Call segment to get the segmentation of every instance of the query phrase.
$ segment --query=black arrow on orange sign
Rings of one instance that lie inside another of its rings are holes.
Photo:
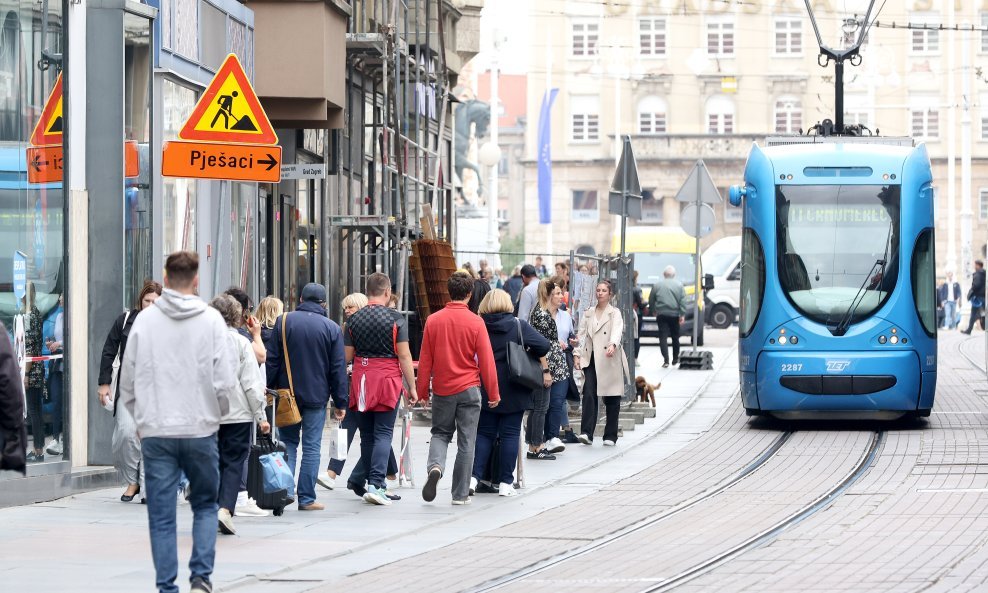
[[[270,153],[267,153],[267,160],[258,160],[257,162],[260,164],[267,164],[266,172],[270,170],[279,163]]]
[[[41,173],[41,165],[46,166],[49,164],[48,161],[41,161],[40,155],[35,155],[34,160],[30,163],[35,168],[37,172]]]

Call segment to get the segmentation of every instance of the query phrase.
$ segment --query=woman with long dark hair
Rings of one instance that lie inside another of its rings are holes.
[[[124,406],[115,406],[119,396],[118,382],[115,373],[124,354],[130,330],[137,315],[144,309],[151,306],[162,292],[162,285],[153,281],[147,281],[139,292],[134,308],[121,314],[114,323],[105,341],[102,353],[98,381],[98,394],[101,405],[107,408],[112,400],[115,423],[112,439],[112,447],[115,465],[128,485],[120,500],[129,503],[141,490],[141,485],[144,480],[140,441],[136,433],[136,424]]]

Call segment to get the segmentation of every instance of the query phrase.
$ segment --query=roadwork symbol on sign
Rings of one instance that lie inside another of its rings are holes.
[[[40,146],[61,145],[63,140],[63,95],[62,74],[60,73],[43,109],[42,114],[37,123],[30,140],[31,145]]]
[[[278,140],[274,130],[255,93],[236,55],[230,53],[217,72],[209,86],[199,100],[192,113],[179,133],[180,139],[207,142],[230,142],[246,144],[277,144]]]

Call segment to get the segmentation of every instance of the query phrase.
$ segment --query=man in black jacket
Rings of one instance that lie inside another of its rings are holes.
[[[335,415],[338,420],[342,420],[346,412],[348,400],[348,385],[341,328],[326,316],[326,288],[320,284],[310,283],[303,287],[299,306],[295,311],[276,321],[274,327],[274,350],[268,354],[266,365],[268,385],[280,388],[292,388],[302,417],[301,423],[282,428],[280,435],[286,446],[286,462],[294,473],[299,442],[302,446],[301,463],[298,472],[298,509],[308,511],[325,509],[323,504],[316,502],[315,486],[320,466],[320,450],[328,400],[331,395],[336,406]],[[283,348],[282,331],[286,331],[287,354]],[[287,327],[282,327],[283,318]]]
[[[984,329],[984,320],[986,285],[986,273],[984,269],[984,264],[982,260],[975,260],[975,270],[972,277],[972,284],[967,295],[968,299],[971,303],[971,311],[968,330],[962,330],[962,333],[971,334],[976,320],[980,323],[982,329]]]
[[[27,437],[24,419],[24,394],[20,371],[5,327],[0,324],[3,335],[0,339],[0,470],[11,470],[26,473],[26,453]]]

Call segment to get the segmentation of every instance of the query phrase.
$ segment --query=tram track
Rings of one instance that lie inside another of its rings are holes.
[[[582,546],[487,582],[468,591],[475,593],[507,589],[518,590],[535,590],[532,585],[550,582],[561,584],[557,579],[540,580],[539,575],[565,567],[571,561],[598,553],[604,553],[605,548],[627,546],[635,548],[630,539],[646,537],[665,523],[724,495],[770,463],[792,438],[796,431],[787,430],[779,434],[758,457],[735,475],[688,501]],[[641,593],[669,591],[698,577],[751,550],[770,542],[783,532],[828,507],[868,471],[882,447],[885,437],[884,431],[872,431],[867,445],[851,468],[821,494],[801,505],[781,519],[774,521],[738,543],[679,570],[669,577],[634,579],[630,582],[646,581],[651,584],[645,589],[621,589]]]

